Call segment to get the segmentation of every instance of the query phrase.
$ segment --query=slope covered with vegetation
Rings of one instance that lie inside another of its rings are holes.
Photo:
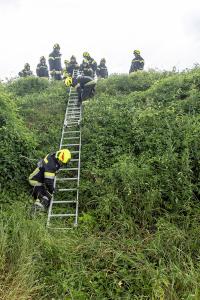
[[[59,142],[67,97],[66,91],[62,83],[51,83],[35,78],[21,79],[0,88],[1,115],[0,132],[2,140],[0,157],[2,180],[1,192],[0,245],[0,292],[2,300],[19,299],[54,299],[58,300],[65,299],[83,300],[94,299],[200,299],[200,245],[199,240],[200,194],[199,175],[200,143],[199,139],[200,129],[200,69],[193,70],[181,73],[140,72],[130,75],[116,75],[98,82],[96,98],[84,104],[84,117],[82,126],[82,155],[79,227],[66,233],[48,232],[45,227],[46,216],[31,220],[27,213],[27,204],[31,202],[31,197],[26,179],[29,173],[34,167],[37,159],[56,149]]]

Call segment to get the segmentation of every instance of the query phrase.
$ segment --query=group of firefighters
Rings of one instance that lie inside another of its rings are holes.
[[[94,78],[96,74],[98,78],[108,78],[108,71],[106,66],[106,62],[105,58],[101,58],[99,66],[96,62],[87,51],[83,53],[83,60],[81,64],[78,64],[74,55],[71,56],[70,60],[65,60],[64,63],[66,67],[62,68],[61,60],[60,45],[56,43],[53,47],[53,51],[49,55],[48,61],[49,63],[49,69],[44,56],[41,57],[36,69],[36,73],[38,77],[42,77],[49,78],[49,73],[53,80],[61,80],[67,78],[68,76],[72,76],[74,68],[75,69],[79,70],[82,75],[88,76]],[[139,50],[133,50],[134,57],[131,63],[131,66],[129,72],[130,73],[140,70],[143,70],[144,66],[144,60],[141,56]],[[29,63],[26,63],[23,70],[19,72],[19,76],[22,77],[32,76],[33,72],[31,71]]]
[[[78,95],[78,105],[80,105],[82,101],[93,96],[94,95],[96,82],[94,79],[96,74],[98,78],[108,78],[108,71],[106,65],[106,61],[103,57],[98,66],[96,62],[87,51],[83,53],[83,61],[81,65],[78,64],[74,55],[71,56],[70,61],[66,60],[64,62],[65,66],[62,70],[60,48],[59,44],[55,44],[52,51],[49,56],[49,68],[51,77],[55,80],[59,80],[63,79],[66,85],[76,87]],[[61,166],[67,164],[71,159],[71,152],[67,149],[61,149],[54,153],[48,155],[43,159],[39,161],[36,168],[29,177],[29,182],[33,189],[33,195],[35,199],[35,203],[34,206],[39,209],[44,210],[48,209],[54,190],[54,179]],[[134,55],[129,72],[130,73],[140,70],[143,70],[144,66],[144,61],[140,54],[140,50],[134,50]],[[37,76],[49,78],[49,73],[47,64],[44,56],[42,56],[36,70]],[[32,76],[33,74],[28,63],[27,63],[19,74],[20,77]],[[76,77],[73,76],[74,70],[79,70],[80,75]]]

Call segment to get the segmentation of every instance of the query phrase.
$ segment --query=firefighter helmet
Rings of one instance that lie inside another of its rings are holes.
[[[71,159],[71,154],[69,150],[67,149],[62,149],[58,151],[57,151],[55,156],[56,158],[57,159],[61,162],[65,164],[69,162]]]
[[[83,55],[84,58],[89,58],[90,56],[91,55],[87,52],[84,52]]]
[[[65,79],[65,85],[68,87],[72,86],[72,78],[73,77],[69,76]]]
[[[60,45],[57,43],[55,43],[53,47],[55,49],[56,49],[60,50]]]
[[[135,50],[134,49],[133,54],[140,55],[140,50]]]

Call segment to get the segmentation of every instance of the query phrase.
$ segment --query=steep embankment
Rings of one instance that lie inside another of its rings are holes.
[[[2,299],[82,299],[200,299],[199,266],[200,247],[198,239],[199,226],[199,168],[200,144],[199,140],[200,126],[200,70],[196,69],[182,74],[168,73],[144,72],[127,76],[114,76],[98,83],[96,98],[84,106],[80,211],[85,213],[80,216],[80,225],[77,230],[63,234],[48,233],[44,227],[44,219],[29,220],[21,204],[9,195],[5,187],[2,194],[15,204],[2,210],[0,229],[0,289],[2,293]],[[6,103],[10,103],[12,110],[7,108],[6,117],[12,111],[14,124],[19,118],[19,113],[23,118],[20,122],[20,148],[28,147],[29,158],[36,158],[55,148],[59,141],[65,105],[65,88],[59,83],[50,85],[34,78],[26,81],[17,81],[16,86],[1,88],[1,105],[4,109]],[[19,159],[20,151],[15,161],[23,171],[21,180],[30,172]],[[17,84],[20,92],[24,84],[28,86],[36,84],[31,93],[17,92]],[[26,188],[22,201],[30,199]],[[11,153],[15,151],[9,137],[8,141]],[[12,125],[7,132],[14,134]],[[54,116],[53,124],[49,125],[52,118],[52,111]],[[7,94],[7,89],[12,90],[12,95]],[[2,151],[4,162],[7,154]],[[5,132],[5,125],[1,127],[1,132]],[[5,177],[10,173],[4,169]],[[35,93],[39,88],[41,93]],[[14,168],[11,175],[15,175]]]

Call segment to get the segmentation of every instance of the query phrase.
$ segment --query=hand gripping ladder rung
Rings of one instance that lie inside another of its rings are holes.
[[[59,149],[68,148],[72,154],[72,158],[69,164],[69,166],[60,168],[59,174],[56,177],[54,181],[54,188],[56,188],[56,193],[53,195],[48,212],[47,226],[48,228],[61,230],[62,229],[69,229],[73,227],[78,225],[78,214],[79,194],[80,172],[81,144],[81,130],[80,125],[82,113],[82,107],[77,105],[77,100],[78,96],[76,90],[71,87],[69,93],[69,99],[65,114],[64,122],[62,130],[60,145]],[[74,115],[75,120],[76,120],[75,124],[70,124]],[[77,77],[79,73],[76,71],[74,71],[74,76]],[[66,126],[69,122],[70,126]]]

